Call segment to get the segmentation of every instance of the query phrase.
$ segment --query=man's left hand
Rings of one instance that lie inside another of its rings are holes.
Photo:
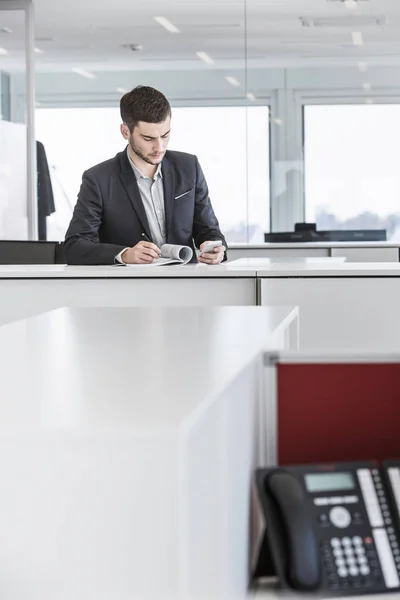
[[[212,265],[216,265],[221,263],[224,258],[224,256],[226,249],[223,245],[214,248],[211,252],[203,254],[203,255],[198,257],[199,262]],[[200,246],[200,252],[204,246],[209,242],[205,241]]]

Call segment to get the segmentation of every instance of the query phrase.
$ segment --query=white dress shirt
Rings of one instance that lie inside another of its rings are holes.
[[[141,172],[131,159],[127,148],[127,155],[135,175],[143,204],[149,224],[152,242],[156,244],[159,248],[166,242],[166,235],[165,212],[163,183],[162,179],[161,162],[158,166],[153,178],[148,177]],[[121,256],[127,248],[115,257],[116,262],[123,263]]]

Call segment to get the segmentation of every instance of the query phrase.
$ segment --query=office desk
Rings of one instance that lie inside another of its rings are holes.
[[[228,265],[212,266],[198,264],[181,266],[105,266],[21,265],[0,266],[0,324],[27,317],[60,307],[110,306],[110,307],[187,305],[204,306],[229,305],[256,305],[256,270],[252,268],[242,268]]]
[[[250,481],[260,456],[259,411],[264,399],[262,350],[282,344],[286,330],[297,318],[297,309],[282,308],[240,307],[220,308],[154,307],[150,308],[120,308],[62,309],[0,327],[0,460],[1,482],[0,507],[0,587],[3,600],[188,600],[230,600],[247,596]]]
[[[300,345],[301,349],[340,348],[400,350],[400,263],[358,263],[330,264],[273,264],[257,270],[259,285],[259,304],[277,305],[281,304],[299,306],[300,318]]]
[[[212,267],[206,265],[158,267],[111,267],[19,266],[0,266],[0,324],[33,315],[63,306],[77,307],[94,306],[222,306],[245,305],[300,306],[300,346],[305,349],[328,348],[353,348],[395,350],[400,349],[400,263],[337,263],[338,258],[316,262],[313,256],[305,262],[291,259],[254,262],[251,258],[243,265],[228,264]]]

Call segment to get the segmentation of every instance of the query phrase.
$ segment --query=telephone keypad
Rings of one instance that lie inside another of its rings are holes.
[[[381,574],[373,541],[370,537],[363,538],[358,535],[353,537],[345,536],[341,538],[335,537],[330,540],[321,544],[321,548],[323,552],[325,569],[329,588],[333,590],[349,590],[353,588],[361,589],[372,586],[375,582],[381,578]]]
[[[342,544],[345,546],[351,546],[351,539],[348,537],[344,537],[342,540]]]

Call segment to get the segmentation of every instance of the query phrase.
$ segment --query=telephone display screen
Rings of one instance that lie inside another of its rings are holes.
[[[304,475],[306,486],[308,492],[329,492],[343,490],[351,490],[355,489],[355,483],[352,474],[348,472],[334,472],[330,473],[314,473]]]

